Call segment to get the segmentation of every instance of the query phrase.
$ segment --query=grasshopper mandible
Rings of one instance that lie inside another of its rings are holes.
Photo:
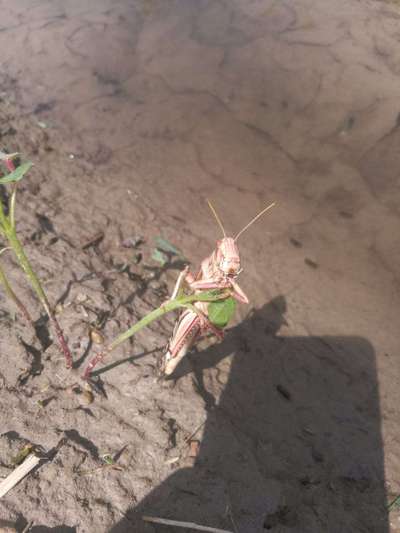
[[[187,267],[180,273],[170,299],[173,299],[177,296],[184,282],[196,293],[207,290],[218,289],[230,289],[232,297],[241,303],[249,303],[248,298],[236,282],[237,277],[242,271],[239,251],[236,243],[240,235],[245,231],[260,217],[275,205],[275,203],[270,204],[254,217],[234,238],[226,236],[225,230],[213,206],[207,202],[223,234],[223,238],[217,241],[216,248],[211,255],[202,261],[199,271],[195,277]],[[160,366],[160,373],[165,376],[171,376],[178,364],[194,344],[201,334],[208,332],[215,334],[218,339],[222,340],[224,333],[223,329],[217,327],[210,322],[207,310],[208,302],[196,302],[193,309],[185,309],[178,317],[171,337],[162,358]]]

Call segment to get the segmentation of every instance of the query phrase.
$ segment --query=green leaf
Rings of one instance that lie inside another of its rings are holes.
[[[111,454],[104,454],[102,457],[103,460],[106,464],[111,465],[115,464],[115,462]]]
[[[231,296],[221,301],[217,301],[209,303],[208,308],[208,317],[214,326],[221,328],[223,328],[228,324],[232,317],[235,311],[236,307],[236,301]]]
[[[228,298],[229,297],[229,293],[227,289],[212,289],[214,290],[203,291],[195,295],[197,297],[192,300],[196,301],[210,302],[224,300]]]
[[[156,246],[159,250],[177,255],[182,255],[180,251],[172,244],[167,240],[160,236],[159,235],[156,239]]]
[[[12,182],[16,182],[22,179],[26,172],[32,167],[32,163],[30,161],[19,166],[17,169],[1,178],[0,179],[0,184],[3,184]]]
[[[153,251],[152,258],[153,260],[159,263],[163,266],[168,262],[168,257],[161,251],[157,248]]]

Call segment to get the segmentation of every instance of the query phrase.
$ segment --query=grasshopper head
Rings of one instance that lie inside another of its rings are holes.
[[[244,232],[259,218],[266,212],[276,204],[271,204],[258,213],[246,226],[239,231],[235,238],[227,237],[222,223],[212,204],[208,201],[209,206],[214,216],[222,231],[224,237],[217,242],[217,248],[215,254],[212,259],[216,258],[216,265],[221,274],[226,278],[236,278],[241,271],[239,251],[236,242],[240,235]]]
[[[233,238],[225,237],[217,242],[217,250],[216,256],[218,268],[222,274],[226,277],[235,278],[240,272],[241,268],[239,252],[238,248]]]

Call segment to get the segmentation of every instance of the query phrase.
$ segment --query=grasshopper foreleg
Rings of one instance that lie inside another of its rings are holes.
[[[180,273],[176,282],[175,286],[171,295],[170,300],[172,300],[176,298],[177,297],[184,282],[189,273],[189,266],[186,266]]]

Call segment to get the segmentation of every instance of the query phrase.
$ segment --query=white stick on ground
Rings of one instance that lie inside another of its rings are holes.
[[[232,533],[231,531],[204,526],[200,525],[190,522],[185,522],[166,519],[155,517],[143,516],[142,519],[146,522],[158,523],[160,524],[173,526],[192,529],[202,531],[213,533]]]
[[[19,466],[4,479],[0,483],[0,499],[4,496],[17,484],[34,468],[37,466],[41,459],[34,454],[30,454]]]

